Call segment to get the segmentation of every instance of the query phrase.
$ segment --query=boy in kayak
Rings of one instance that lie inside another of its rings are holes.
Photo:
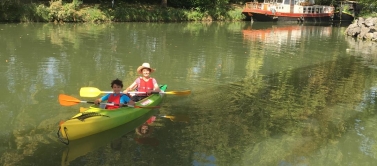
[[[145,92],[145,94],[138,94],[132,97],[131,99],[135,102],[139,101],[151,94],[153,92],[160,92],[160,89],[155,78],[150,77],[150,74],[154,72],[156,70],[152,68],[151,68],[149,63],[143,63],[142,65],[137,68],[137,73],[141,75],[141,77],[139,77],[127,88],[122,92],[125,94],[129,93],[128,92],[137,88],[137,91],[140,92]]]
[[[106,95],[94,101],[94,103],[98,105],[101,101],[106,101],[107,99],[107,103],[112,103],[115,105],[106,105],[105,109],[116,109],[126,104],[133,105],[134,103],[128,96],[121,93],[122,87],[123,89],[123,84],[121,80],[117,79],[116,79],[111,82],[111,88],[113,89],[113,93],[109,94]]]

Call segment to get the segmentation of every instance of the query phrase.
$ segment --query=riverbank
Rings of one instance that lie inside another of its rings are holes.
[[[346,35],[354,37],[359,39],[373,41],[377,41],[377,17],[371,17],[367,18],[359,17],[358,19],[354,20],[354,22],[348,26],[348,27],[345,32],[346,34]]]
[[[31,3],[16,6],[17,9],[10,9],[0,12],[0,21],[5,22],[168,22],[191,21],[239,21],[244,19],[242,12],[242,5],[229,5],[223,8],[212,9],[204,11],[193,9],[186,9],[166,7],[162,7],[159,5],[131,4],[119,3],[113,5],[110,1],[99,4],[82,4],[82,2],[75,1],[71,3],[65,3],[61,1],[55,1],[48,4]]]

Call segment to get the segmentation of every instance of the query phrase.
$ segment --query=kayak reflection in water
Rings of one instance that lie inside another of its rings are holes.
[[[135,129],[137,135],[134,139],[138,144],[149,145],[153,146],[157,146],[159,143],[159,141],[155,138],[150,138],[151,133],[152,135],[153,130],[153,126],[150,125],[156,120],[156,116],[152,116],[144,123]],[[129,137],[127,136],[129,133],[121,137],[112,141],[111,140],[111,145],[110,145],[113,150],[119,151],[122,147],[122,139],[129,139]],[[133,140],[132,138],[129,140]]]
[[[156,116],[153,116],[150,118],[143,124],[137,128],[135,130],[137,135],[138,135],[135,139],[136,142],[140,144],[155,146],[156,146],[160,143],[159,142],[156,138],[151,138],[150,135],[152,134],[153,130],[153,126],[150,125],[156,120]]]

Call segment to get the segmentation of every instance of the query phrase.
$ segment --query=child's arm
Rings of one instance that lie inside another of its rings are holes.
[[[120,106],[125,105],[134,105],[134,101],[131,100],[127,95],[123,95],[121,98],[120,102]]]
[[[97,106],[100,102],[107,100],[108,100],[110,94],[108,94],[94,101],[94,102]]]
[[[136,88],[137,84],[138,84],[139,78],[137,78],[132,84],[123,91],[124,94],[126,94],[130,91]]]

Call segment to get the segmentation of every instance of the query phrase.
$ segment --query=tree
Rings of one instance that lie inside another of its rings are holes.
[[[167,0],[162,0],[161,3],[162,8],[163,7],[167,7]]]

